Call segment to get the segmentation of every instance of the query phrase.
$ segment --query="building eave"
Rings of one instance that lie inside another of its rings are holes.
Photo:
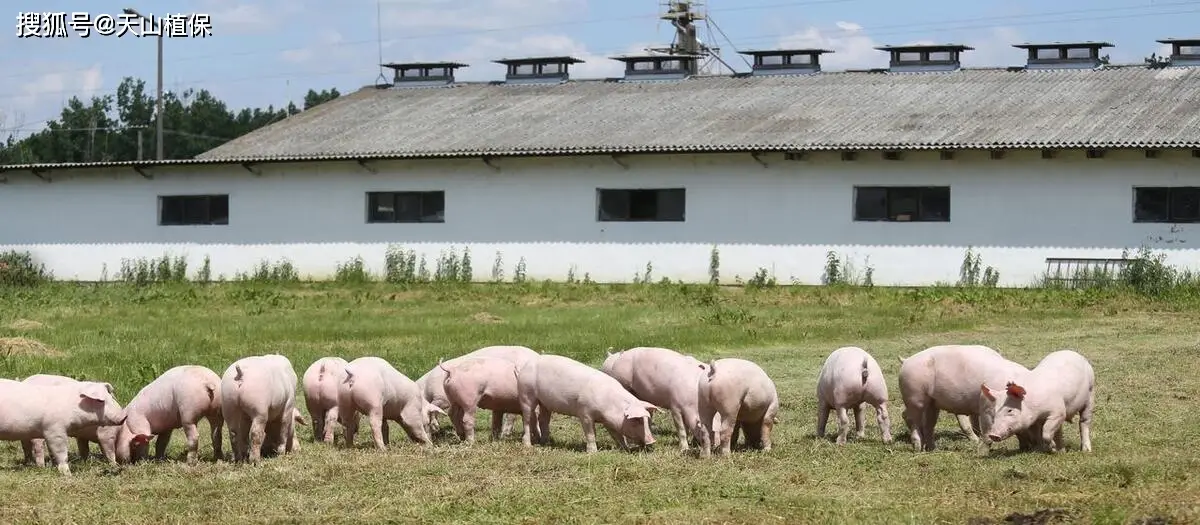
[[[173,159],[158,161],[121,161],[0,165],[0,173],[20,171],[40,172],[128,167],[137,171],[162,167],[252,165],[315,162],[358,162],[400,160],[431,160],[446,159],[546,157],[619,155],[686,154],[749,154],[803,152],[976,150],[981,151],[1010,150],[1083,150],[1092,149],[1115,150],[1200,150],[1200,140],[1183,142],[1149,142],[1127,143],[1084,142],[960,143],[848,144],[644,146],[581,148],[532,149],[518,149],[483,151],[407,152],[376,152],[355,154],[272,156],[229,158]]]

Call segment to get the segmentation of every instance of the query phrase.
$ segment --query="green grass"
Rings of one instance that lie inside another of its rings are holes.
[[[0,288],[0,337],[24,337],[0,353],[0,376],[18,378],[41,372],[110,381],[123,403],[158,374],[177,364],[202,364],[220,373],[237,357],[276,352],[290,357],[299,375],[317,357],[380,355],[415,380],[438,361],[491,344],[519,344],[599,366],[608,347],[667,346],[705,359],[732,355],[757,361],[775,380],[783,403],[771,453],[736,451],[731,458],[681,456],[667,415],[654,417],[658,444],[652,452],[620,453],[604,431],[596,433],[601,452],[585,456],[578,422],[555,415],[552,446],[524,449],[517,434],[497,443],[486,436],[487,411],[481,411],[479,442],[469,449],[447,433],[428,451],[407,441],[397,428],[387,453],[369,448],[369,432],[360,429],[355,451],[311,443],[311,427],[301,427],[303,450],[254,467],[215,462],[202,424],[200,464],[184,465],[182,431],[172,439],[172,460],[115,469],[98,459],[72,463],[73,478],[62,477],[52,468],[23,467],[18,443],[0,442],[0,504],[5,522],[149,523],[225,519],[247,522],[301,521],[510,523],[515,522],[965,523],[1002,522],[1006,515],[1058,508],[1075,522],[1126,523],[1155,515],[1185,522],[1200,519],[1200,434],[1193,409],[1200,397],[1196,327],[1200,313],[1193,295],[1162,301],[1110,290],[1083,291],[952,288],[911,290],[814,287],[747,289],[673,285],[437,285],[236,283],[204,285],[166,283],[147,286],[54,284],[27,288]],[[1015,453],[1016,442],[1005,442],[991,457],[978,458],[949,415],[942,414],[937,452],[916,454],[908,443],[896,386],[897,358],[943,343],[980,343],[1030,367],[1052,349],[1074,348],[1092,360],[1098,377],[1092,454],[1078,452],[1078,426],[1067,427],[1067,454]],[[814,438],[816,374],[826,354],[843,345],[863,346],[877,358],[888,377],[895,444],[883,445],[871,416],[865,438],[840,447]]]

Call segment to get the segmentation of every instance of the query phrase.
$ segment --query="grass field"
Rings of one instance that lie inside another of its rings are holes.
[[[393,447],[383,454],[369,447],[369,432],[360,431],[355,451],[311,443],[311,427],[302,427],[303,450],[253,467],[211,462],[210,440],[201,432],[201,463],[191,467],[177,460],[116,469],[97,459],[73,463],[74,478],[63,478],[52,468],[23,467],[18,443],[0,443],[0,521],[60,523],[257,522],[354,522],[565,523],[574,522],[903,523],[1001,523],[1013,512],[1032,516],[1016,523],[1180,523],[1200,520],[1200,432],[1194,413],[1200,394],[1197,300],[1155,300],[1120,292],[951,288],[914,290],[817,287],[746,289],[672,285],[365,285],[232,283],[216,285],[56,285],[0,290],[1,377],[20,378],[40,371],[110,381],[123,403],[161,372],[177,364],[202,364],[220,373],[237,357],[276,352],[290,357],[299,375],[317,357],[381,355],[414,380],[444,358],[492,344],[518,344],[600,365],[607,347],[667,346],[705,359],[732,355],[757,361],[775,380],[783,403],[771,453],[744,451],[704,460],[680,453],[667,415],[655,416],[656,447],[652,452],[620,453],[605,432],[597,432],[600,453],[585,456],[578,423],[555,415],[552,446],[524,449],[517,434],[492,443],[485,432],[470,450],[449,433],[426,451],[393,429]],[[984,343],[1029,367],[1055,348],[1074,348],[1092,360],[1098,377],[1092,454],[1078,452],[1078,425],[1067,427],[1068,453],[1015,453],[1016,442],[1006,442],[991,457],[979,458],[948,415],[942,414],[938,452],[917,454],[910,449],[898,399],[897,358],[942,343]],[[888,377],[895,444],[883,445],[870,416],[867,437],[841,447],[813,438],[817,369],[829,351],[844,345],[863,346],[877,358]],[[170,450],[177,459],[183,454],[183,435],[177,431]]]

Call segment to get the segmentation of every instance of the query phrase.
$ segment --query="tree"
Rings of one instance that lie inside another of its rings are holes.
[[[0,145],[0,164],[112,161],[123,161],[154,158],[156,106],[155,99],[146,92],[146,82],[126,76],[113,94],[93,98],[86,102],[74,96],[67,102],[58,119],[48,122],[45,129],[19,140],[10,134]],[[321,91],[309,90],[304,98],[302,110],[293,101],[278,109],[273,106],[230,110],[225,103],[206,90],[188,89],[181,93],[164,92],[164,159],[189,158],[264,126],[339,97],[340,93],[335,88]]]

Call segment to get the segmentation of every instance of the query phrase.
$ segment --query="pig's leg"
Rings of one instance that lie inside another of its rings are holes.
[[[595,424],[593,420],[587,417],[581,417],[580,420],[585,440],[585,448],[587,453],[592,453],[597,452],[597,447],[595,435]],[[620,441],[617,442],[620,446]]]
[[[506,424],[508,417],[512,414],[506,414],[497,410],[492,410],[491,436],[493,441],[499,440],[503,435],[507,433]]]
[[[550,440],[550,423],[552,412],[543,405],[539,404],[537,406],[537,421],[539,429],[539,439],[541,444],[548,444]]]
[[[26,464],[34,464],[39,467],[44,466],[44,452],[41,446],[41,440],[22,440],[21,444],[24,454]]]
[[[522,442],[525,447],[532,447],[534,439],[534,427],[538,425],[538,421],[534,416],[534,404],[523,398],[521,405],[522,411],[523,427]],[[540,443],[541,441],[540,436],[536,439]]]
[[[774,422],[774,418],[770,413],[765,417],[764,417],[758,432],[760,435],[761,451],[768,452],[772,450],[771,434],[773,429]]]
[[[936,450],[936,446],[934,430],[939,415],[939,411],[936,406],[926,406],[922,413],[921,432],[924,438],[923,445],[925,451],[932,451]]]
[[[324,441],[325,431],[327,424],[327,419],[328,411],[318,408],[315,411],[313,405],[308,405],[309,412],[312,419],[313,433],[313,442]]]
[[[690,437],[695,440],[698,446],[703,442],[701,437],[702,431],[699,430],[699,418],[697,412],[691,409],[686,409],[682,411],[682,419],[684,426],[687,431],[685,435]]]
[[[160,460],[165,459],[170,440],[173,430],[168,429],[158,434],[155,442],[156,452],[155,459]]]
[[[682,410],[677,408],[671,410],[671,414],[678,438],[681,451],[687,451],[688,447],[688,428],[685,423]]]
[[[736,434],[739,423],[736,420],[736,415],[732,414],[720,413],[721,419],[720,436],[719,438],[720,454],[726,456],[730,454],[733,442],[737,440]]]
[[[214,453],[214,461],[219,461],[223,458],[222,441],[222,428],[224,420],[221,414],[213,412],[205,417],[209,422],[213,453]]]
[[[348,448],[353,448],[354,438],[358,428],[359,418],[357,411],[353,410],[344,410],[339,407],[339,417],[343,430],[343,447]]]
[[[65,434],[53,433],[45,437],[45,443],[50,452],[54,462],[60,473],[67,476],[72,476],[68,462],[68,438]]]
[[[836,409],[839,426],[838,427],[838,434],[835,442],[839,445],[845,444],[849,425],[849,419],[846,407],[839,407]]]
[[[978,416],[956,415],[957,422],[960,428],[970,441],[974,442],[979,441],[980,437],[979,436],[984,429],[980,429],[980,424]]]
[[[1060,414],[1052,414],[1045,419],[1042,430],[1042,439],[1044,449],[1049,452],[1057,452],[1055,441],[1056,437],[1061,431],[1061,427],[1065,418]]]
[[[473,445],[475,438],[476,414],[476,409],[474,405],[465,407],[461,411],[461,419],[459,423],[463,430],[465,438],[465,443],[469,445]],[[493,416],[497,413],[493,412]]]
[[[251,463],[259,463],[262,458],[262,451],[263,445],[266,440],[266,429],[267,423],[264,416],[255,416],[250,420],[249,431],[249,446],[248,455]]]
[[[515,423],[516,418],[520,416],[520,414],[514,414],[505,414],[505,417],[503,419],[502,424],[499,435],[500,438],[506,437],[510,432]]]
[[[1080,442],[1081,451],[1088,452],[1092,451],[1090,429],[1093,414],[1094,394],[1089,393],[1089,398],[1086,404],[1079,414],[1079,427],[1081,443]]]
[[[386,450],[386,445],[383,434],[386,423],[383,418],[382,409],[376,409],[368,413],[368,419],[371,429],[375,445],[378,450]]]
[[[390,425],[387,419],[381,419],[381,432],[383,440],[385,446],[390,446]],[[410,439],[415,439],[413,433],[406,431]]]
[[[880,429],[882,437],[882,441],[886,444],[892,443],[890,415],[889,414],[887,404],[886,402],[880,402],[879,404],[875,405],[876,421]]]
[[[184,423],[182,426],[186,441],[187,453],[186,460],[188,464],[195,464],[198,453],[198,430],[197,425],[194,423]]]
[[[321,441],[328,443],[336,443],[334,428],[334,424],[338,419],[338,407],[333,407],[325,412],[323,420],[322,429],[320,436]],[[314,421],[318,419],[314,415]]]
[[[856,437],[861,439],[861,438],[865,437],[865,418],[863,412],[863,404],[856,404],[853,409],[855,420],[855,425]]]
[[[280,438],[283,442],[280,447],[281,451],[289,454],[297,450],[295,437],[296,427],[296,420],[293,412],[285,412],[280,427]]]
[[[817,413],[816,429],[815,434],[817,438],[822,438],[825,436],[826,432],[828,417],[831,408],[829,404],[822,399],[819,402]]]
[[[90,443],[86,438],[78,437],[76,440],[78,451],[79,456],[81,461],[87,461],[90,456]]]
[[[462,407],[455,404],[451,404],[448,414],[455,432],[460,441],[466,441],[465,429],[463,425],[464,415],[464,411]]]

